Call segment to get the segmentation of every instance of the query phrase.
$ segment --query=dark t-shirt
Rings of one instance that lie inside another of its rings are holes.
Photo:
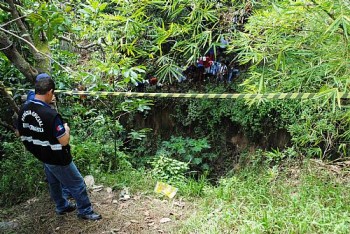
[[[44,163],[55,165],[68,165],[72,160],[69,145],[63,146],[59,143],[58,139],[66,134],[62,119],[55,109],[51,109],[49,105],[39,100],[34,99],[29,101],[23,105],[19,113],[18,122],[18,129],[21,139],[28,150],[36,157]]]

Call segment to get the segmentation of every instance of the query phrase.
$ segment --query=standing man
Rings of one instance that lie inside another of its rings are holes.
[[[56,104],[56,99],[55,95],[54,95],[51,102],[50,101],[49,106],[53,109],[55,109],[58,113],[57,102]],[[67,188],[65,188],[62,184],[62,188],[63,196],[68,199],[72,197],[71,194]],[[26,99],[26,103],[35,98],[35,92],[31,90],[30,90],[27,95]],[[39,81],[41,79],[46,78],[50,78],[50,76],[46,73],[42,73],[38,74],[35,80],[35,82]],[[16,128],[17,130],[17,126],[16,124]]]
[[[46,77],[39,80],[35,83],[35,95],[34,99],[30,100],[23,105],[19,113],[18,122],[18,130],[21,138],[27,150],[31,152],[34,156],[44,163],[45,173],[49,184],[50,192],[52,198],[56,204],[56,213],[62,215],[73,211],[78,207],[78,218],[90,220],[98,220],[103,217],[93,211],[92,206],[89,199],[84,181],[81,175],[72,160],[69,143],[70,137],[70,129],[67,124],[63,124],[61,117],[56,110],[50,108],[49,104],[52,100],[54,95],[55,85],[54,81],[50,77]],[[68,189],[76,202],[76,205],[68,201],[62,194],[62,185]]]

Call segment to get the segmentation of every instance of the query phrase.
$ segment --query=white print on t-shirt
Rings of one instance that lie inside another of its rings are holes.
[[[40,127],[43,126],[43,123],[39,115],[35,112],[31,110],[26,110],[28,111],[24,111],[24,113],[22,115],[22,120],[24,123],[26,116],[30,115],[34,117],[38,123]]]
[[[34,126],[27,123],[23,123],[23,128],[28,128],[33,131],[38,132],[44,132],[44,129],[39,127]]]
[[[28,128],[33,131],[38,132],[44,132],[44,131],[43,127],[42,129],[43,123],[40,117],[36,112],[31,110],[26,110],[28,111],[24,111],[21,118],[22,122],[24,122],[23,124],[23,128]],[[25,123],[25,120],[27,116],[31,116],[34,117],[37,122],[39,126],[39,127],[28,124],[30,123]]]

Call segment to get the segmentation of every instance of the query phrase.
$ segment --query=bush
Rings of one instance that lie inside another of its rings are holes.
[[[38,194],[47,185],[44,181],[44,171],[42,163],[27,151],[25,149],[21,142],[15,140],[12,142],[3,142],[4,156],[1,160],[0,167],[0,174],[2,175],[0,179],[0,206],[9,206],[22,201]]]
[[[166,155],[168,156],[189,164],[192,170],[193,169],[205,171],[209,170],[209,166],[208,164],[215,156],[214,154],[206,153],[205,154],[205,150],[211,148],[206,138],[201,139],[197,139],[178,137],[171,137],[170,141],[163,141],[160,148],[156,154],[159,155]]]
[[[82,174],[91,174],[103,172],[111,172],[116,170],[130,168],[131,165],[128,160],[128,156],[122,152],[118,150],[116,151],[111,143],[102,143],[97,140],[78,140],[77,138],[73,138],[71,145],[72,147],[72,153],[74,160]]]
[[[159,155],[149,162],[152,166],[152,175],[158,179],[170,183],[175,184],[185,180],[185,174],[188,170],[189,168],[187,163],[181,162],[175,159],[170,158],[163,155]]]
[[[349,146],[345,143],[349,142],[350,137],[350,133],[349,129],[350,125],[350,112],[346,109],[336,109],[332,111],[332,107],[321,106],[318,102],[311,103],[305,103],[300,116],[295,123],[291,124],[288,129],[291,133],[293,145],[299,153],[308,157],[318,157],[324,159],[334,159],[340,157],[348,157]]]

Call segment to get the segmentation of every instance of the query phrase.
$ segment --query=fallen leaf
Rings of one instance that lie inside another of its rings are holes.
[[[111,232],[112,234],[119,233],[120,233],[121,229],[122,228],[115,228],[111,230]]]
[[[99,192],[103,190],[103,188],[97,188],[99,189],[94,189],[93,192]]]
[[[145,219],[145,222],[150,223],[154,222],[154,220],[153,219],[149,217],[145,217],[144,221]]]
[[[160,223],[164,223],[169,222],[172,220],[169,218],[162,218],[160,221]]]
[[[183,208],[185,205],[184,203],[178,202],[176,202],[172,203],[176,206]]]
[[[118,209],[121,210],[126,208],[130,205],[127,203],[123,203],[119,204],[119,205]]]
[[[127,228],[128,227],[131,225],[131,222],[129,221],[125,223],[124,226],[125,227]]]
[[[33,198],[32,198],[26,201],[29,205],[30,204],[38,201],[39,199],[35,197]]]

